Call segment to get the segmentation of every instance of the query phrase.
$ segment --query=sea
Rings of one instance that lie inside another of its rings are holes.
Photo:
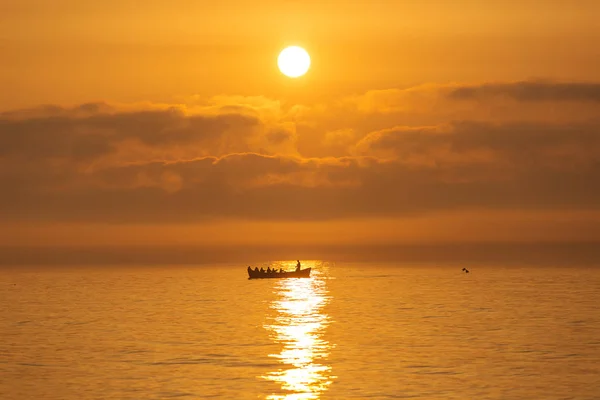
[[[94,399],[547,399],[600,399],[600,266],[469,265],[467,274],[463,265],[339,263],[314,260],[301,262],[313,270],[309,279],[248,280],[246,265],[126,266],[80,266],[0,267],[0,400],[41,399],[73,400]],[[260,265],[293,270],[296,260],[265,263]]]

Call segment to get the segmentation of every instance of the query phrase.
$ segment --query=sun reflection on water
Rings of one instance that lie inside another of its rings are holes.
[[[330,299],[324,278],[321,271],[314,269],[314,265],[306,265],[313,268],[310,279],[285,279],[277,280],[274,287],[279,297],[270,305],[275,315],[268,319],[264,327],[268,330],[272,339],[282,345],[281,353],[269,355],[278,359],[284,365],[279,370],[271,372],[262,378],[279,383],[284,394],[273,394],[266,399],[279,400],[283,399],[292,400],[319,399],[321,393],[325,391],[335,377],[331,373],[331,367],[326,364],[331,346],[329,342],[324,339],[324,332],[329,322],[329,317],[323,309]]]

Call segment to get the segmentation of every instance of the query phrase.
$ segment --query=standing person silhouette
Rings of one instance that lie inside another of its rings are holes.
[[[300,261],[298,260],[297,259],[296,271],[300,271],[301,267]]]

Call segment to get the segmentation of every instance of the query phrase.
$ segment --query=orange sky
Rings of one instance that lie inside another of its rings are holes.
[[[600,3],[596,1],[418,1],[325,2],[289,1],[224,1],[213,4],[188,0],[135,2],[130,0],[92,2],[77,0],[4,0],[0,5],[0,245],[223,244],[319,244],[464,242],[483,241],[587,241],[600,239],[600,116]],[[278,51],[290,44],[305,46],[313,59],[308,75],[293,81],[278,72],[276,62]]]
[[[310,102],[319,97],[435,82],[474,82],[544,78],[571,80],[598,80],[600,28],[597,23],[600,7],[596,0],[546,1],[393,1],[232,1],[210,2],[189,0],[157,1],[110,0],[101,2],[74,0],[4,0],[0,6],[0,39],[3,55],[0,65],[0,86],[7,89],[0,96],[0,108],[26,107],[41,104],[75,104],[92,101],[177,101],[178,96],[196,94],[207,96],[218,94],[264,95],[275,98],[297,98]],[[314,68],[302,82],[292,84],[277,72],[274,57],[283,46],[292,43],[304,45],[313,56]]]

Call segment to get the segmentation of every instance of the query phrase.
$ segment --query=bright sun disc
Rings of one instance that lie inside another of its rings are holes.
[[[300,77],[306,73],[310,66],[310,56],[303,48],[296,46],[286,47],[279,55],[278,60],[278,66],[281,72],[285,75],[292,78]]]

